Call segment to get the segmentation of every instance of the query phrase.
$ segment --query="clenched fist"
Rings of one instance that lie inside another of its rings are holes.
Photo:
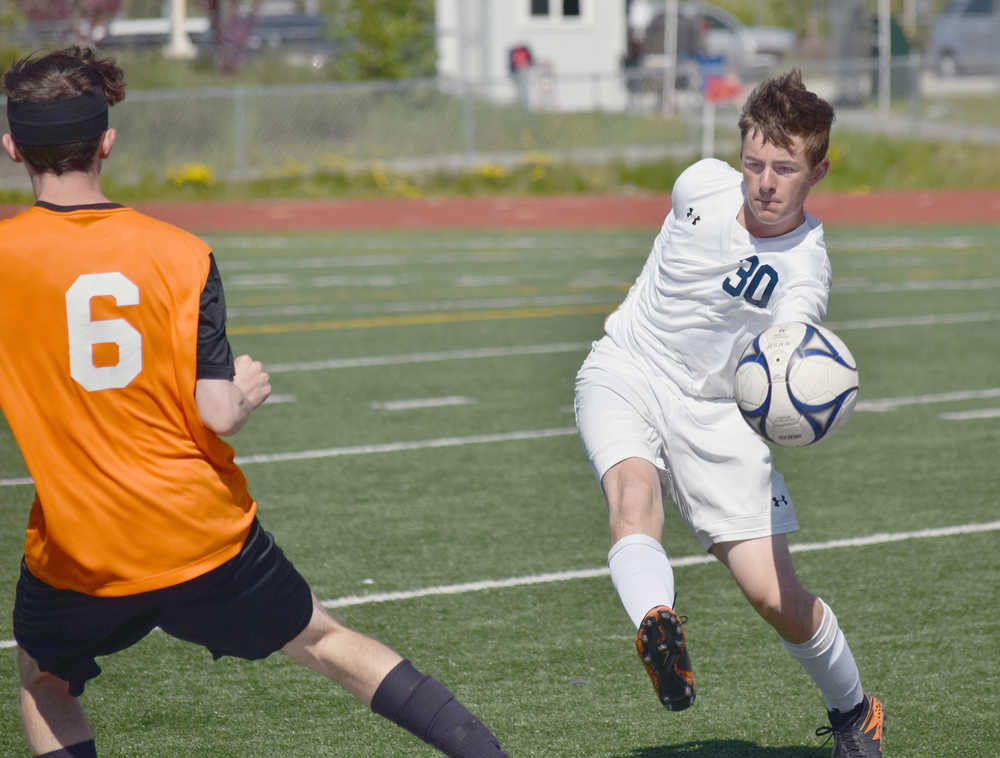
[[[232,382],[242,391],[252,411],[265,401],[272,391],[269,376],[263,369],[262,363],[253,359],[246,353],[237,357],[234,362],[235,375]]]

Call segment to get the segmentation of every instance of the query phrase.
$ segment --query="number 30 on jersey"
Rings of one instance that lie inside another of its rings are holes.
[[[114,298],[117,306],[139,305],[139,291],[137,286],[119,272],[81,274],[65,294],[69,344],[70,376],[88,391],[126,387],[142,370],[142,335],[123,318],[95,320],[91,318],[91,298],[105,296]],[[113,342],[118,348],[118,361],[112,365],[95,366],[93,351],[94,345]]]
[[[761,308],[766,307],[778,281],[778,272],[771,266],[766,264],[760,265],[758,256],[754,255],[748,257],[741,262],[741,267],[723,281],[722,286],[723,290],[734,297],[741,296],[751,304]]]

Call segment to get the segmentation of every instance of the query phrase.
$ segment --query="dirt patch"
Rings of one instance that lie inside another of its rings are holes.
[[[670,196],[647,194],[603,196],[501,197],[398,199],[362,199],[319,201],[264,201],[185,203],[137,203],[135,208],[196,233],[218,232],[318,230],[323,229],[402,229],[471,228],[598,228],[659,226],[670,207]],[[971,190],[967,191],[910,191],[857,194],[814,193],[808,198],[807,209],[829,225],[1000,224],[1000,191]],[[23,206],[0,205],[0,219],[24,210]]]

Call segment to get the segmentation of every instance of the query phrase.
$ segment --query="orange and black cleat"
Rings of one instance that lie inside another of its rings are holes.
[[[664,605],[655,607],[647,613],[640,625],[636,635],[636,648],[652,682],[658,698],[665,708],[674,711],[686,709],[695,701],[695,688],[690,658],[687,651],[685,633],[681,620],[672,609]]]
[[[834,738],[834,745],[830,758],[881,758],[883,754],[881,745],[885,721],[882,705],[879,700],[866,694],[861,704],[850,712],[842,714],[835,709],[829,713],[831,726],[818,728],[815,735],[820,736],[832,734]]]

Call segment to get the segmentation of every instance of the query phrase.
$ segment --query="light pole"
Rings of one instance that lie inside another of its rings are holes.
[[[163,51],[165,57],[175,59],[193,59],[198,52],[185,31],[186,5],[186,0],[171,0],[170,39]]]

